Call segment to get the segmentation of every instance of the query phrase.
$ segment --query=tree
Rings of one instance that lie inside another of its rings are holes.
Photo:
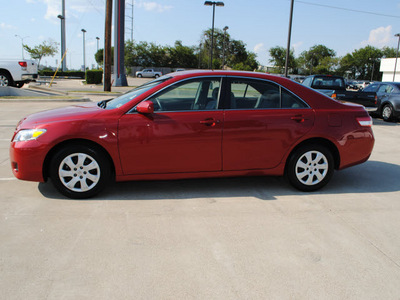
[[[333,72],[334,63],[335,61],[328,58],[334,58],[336,54],[334,50],[326,47],[327,46],[321,45],[316,45],[312,47],[307,51],[303,51],[300,55],[299,60],[298,58],[299,65],[305,72],[306,74],[329,73]]]
[[[214,31],[214,40],[213,57],[212,68],[217,69],[222,67],[224,59],[225,57],[225,66],[239,70],[252,70],[257,69],[258,65],[256,58],[256,54],[246,50],[246,44],[240,40],[235,40],[230,37],[229,33],[225,33],[223,30],[216,28]],[[211,38],[212,29],[209,29],[203,32],[202,36],[204,40],[201,51],[202,55],[202,60],[201,65],[204,67],[208,66],[208,62],[210,58]]]
[[[286,58],[286,48],[280,46],[276,46],[269,49],[269,53],[271,57],[272,58],[268,61],[272,63],[273,63],[276,68],[277,66],[277,68],[278,73],[283,73],[283,70],[285,66]],[[288,66],[289,70],[290,68],[292,69],[296,68],[296,60],[294,56],[294,51],[292,48],[289,52],[289,61]]]
[[[379,80],[380,75],[379,72],[379,59],[383,57],[383,52],[379,49],[372,46],[366,46],[366,47],[355,50],[350,54],[345,55],[340,61],[340,66],[339,70],[341,74],[350,74],[352,78],[358,79],[366,79]],[[390,49],[385,52],[389,53]]]
[[[43,57],[48,56],[54,56],[58,51],[58,47],[59,43],[56,42],[50,39],[51,40],[45,41],[41,44],[37,45],[32,48],[27,45],[24,44],[23,47],[30,55],[32,59],[34,59],[38,60],[38,67],[39,69],[40,62]]]

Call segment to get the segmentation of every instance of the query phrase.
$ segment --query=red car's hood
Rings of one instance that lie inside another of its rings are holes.
[[[54,109],[40,112],[32,114],[22,119],[18,125],[18,127],[25,128],[31,128],[40,124],[45,124],[54,122],[67,121],[82,120],[92,118],[98,114],[105,111],[98,107],[96,103],[90,103],[88,104],[76,105],[72,106]]]

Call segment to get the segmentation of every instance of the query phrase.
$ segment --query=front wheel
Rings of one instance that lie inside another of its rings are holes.
[[[11,86],[13,85],[13,81],[11,77],[8,73],[4,72],[0,72],[0,86],[6,87],[7,86]]]
[[[111,176],[110,165],[106,156],[100,151],[90,146],[85,146],[73,145],[60,150],[52,158],[50,166],[50,176],[55,187],[64,195],[70,198],[79,199],[88,198],[97,194],[105,187]]]
[[[137,75],[138,78],[142,78],[142,75],[140,74]]]
[[[296,188],[302,191],[314,191],[319,189],[326,185],[332,177],[334,169],[334,160],[331,151],[321,145],[313,144],[311,145],[306,145],[298,149],[290,156],[286,171],[286,175],[290,183]]]

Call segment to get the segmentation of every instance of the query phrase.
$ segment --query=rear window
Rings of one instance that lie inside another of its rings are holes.
[[[343,79],[342,78],[332,77],[315,77],[312,86],[313,88],[322,89],[332,89],[345,88],[345,84]]]

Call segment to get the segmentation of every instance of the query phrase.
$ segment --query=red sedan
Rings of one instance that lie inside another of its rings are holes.
[[[331,179],[334,169],[338,170],[364,162],[370,157],[374,143],[371,118],[362,106],[340,103],[300,84],[285,78],[250,72],[222,71],[186,71],[166,75],[143,85],[115,99],[36,113],[28,116],[19,122],[11,142],[10,155],[13,173],[18,179],[45,182],[49,176],[60,193],[72,198],[86,198],[97,194],[109,181],[148,180],[233,176],[285,175],[293,186],[304,191],[312,191],[321,188]]]

